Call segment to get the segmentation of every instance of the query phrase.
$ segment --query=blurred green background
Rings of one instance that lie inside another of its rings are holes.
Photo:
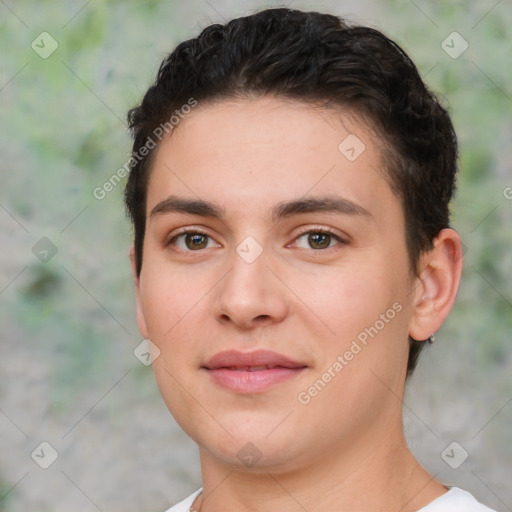
[[[179,42],[194,36],[208,24],[252,13],[256,9],[285,4],[227,0],[152,1],[27,1],[0,0],[0,227],[0,511],[45,511],[84,510],[162,511],[200,486],[199,464],[195,446],[176,425],[161,400],[151,372],[132,353],[143,339],[137,331],[128,256],[132,232],[122,205],[123,182],[99,201],[93,195],[127,160],[132,149],[125,122],[126,111],[140,100],[165,56]],[[431,89],[438,93],[451,113],[459,137],[461,153],[458,193],[453,205],[453,223],[466,245],[463,281],[454,310],[438,336],[438,342],[424,352],[405,399],[404,420],[409,443],[421,462],[443,482],[465,488],[497,510],[512,510],[512,431],[511,264],[512,172],[511,1],[328,1],[321,3],[290,1],[289,7],[330,12],[383,30],[410,54]],[[59,453],[56,462],[45,471],[32,460],[31,453],[45,440]],[[448,466],[439,454],[454,440],[470,454],[457,470]],[[469,46],[457,59],[445,52],[441,43],[456,31]]]

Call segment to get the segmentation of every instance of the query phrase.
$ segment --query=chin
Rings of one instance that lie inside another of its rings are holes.
[[[234,469],[249,472],[266,474],[269,472],[279,472],[288,469],[297,469],[297,454],[292,450],[292,446],[284,445],[281,443],[270,442],[264,438],[253,441],[243,441],[230,439],[227,443],[224,439],[221,444],[217,441],[205,440],[198,443],[201,449],[207,452],[209,457],[213,458],[221,463]]]

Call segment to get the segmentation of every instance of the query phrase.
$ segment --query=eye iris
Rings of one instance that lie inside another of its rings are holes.
[[[201,249],[207,246],[207,236],[197,233],[193,234],[187,234],[185,237],[185,242],[188,249]]]
[[[308,236],[308,243],[315,248],[319,248],[321,249],[326,248],[329,246],[330,242],[330,235],[325,233],[313,233]]]
[[[330,244],[331,236],[329,233],[315,232],[308,235],[308,242],[313,248],[322,249],[328,248]],[[200,233],[190,233],[185,235],[185,243],[188,249],[192,250],[205,248],[207,245],[207,236]]]

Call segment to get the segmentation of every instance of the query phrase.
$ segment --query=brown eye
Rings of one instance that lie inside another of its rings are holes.
[[[185,235],[185,243],[187,247],[192,250],[201,249],[206,248],[208,241],[208,236],[198,233],[189,234],[191,233]]]
[[[175,245],[179,249],[185,252],[197,251],[203,249],[210,247],[209,243],[214,240],[209,236],[204,233],[195,231],[186,231],[175,236],[169,241],[168,245]]]
[[[308,235],[308,242],[312,248],[319,249],[324,249],[329,247],[331,239],[331,237],[329,234],[321,233],[314,233]]]
[[[309,249],[322,250],[330,248],[334,245],[338,245],[332,242],[344,243],[342,239],[336,235],[322,230],[311,230],[300,235],[297,239],[298,240],[307,238],[306,242],[307,246],[299,244],[298,243],[299,247]]]

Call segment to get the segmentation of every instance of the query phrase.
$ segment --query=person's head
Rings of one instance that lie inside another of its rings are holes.
[[[124,197],[134,226],[133,271],[137,287],[140,331],[160,348],[161,356],[153,364],[163,396],[180,423],[196,420],[196,426],[187,426],[199,443],[208,444],[197,426],[208,420],[199,418],[200,410],[190,414],[189,393],[220,411],[218,422],[236,431],[233,414],[262,407],[264,394],[233,395],[211,386],[207,389],[204,374],[206,359],[221,350],[268,348],[299,360],[315,371],[298,378],[305,392],[299,402],[318,409],[339,398],[347,410],[366,410],[360,401],[363,388],[371,394],[364,399],[371,414],[378,415],[384,401],[378,402],[383,381],[398,392],[412,371],[424,341],[439,327],[452,306],[460,275],[460,239],[449,229],[449,203],[454,190],[457,161],[457,142],[449,115],[425,86],[415,66],[399,46],[374,28],[354,26],[332,15],[273,8],[223,24],[209,26],[198,37],[181,43],[162,63],[156,80],[140,104],[129,112],[129,123],[134,137],[133,162]],[[289,244],[299,236],[298,228],[309,222],[329,247],[291,249]],[[211,239],[206,246],[188,245],[176,248],[177,237],[188,241]],[[284,401],[281,406],[289,402],[291,392],[298,392],[290,383],[281,385]],[[307,389],[328,370],[333,384],[317,383],[317,391]],[[177,227],[196,225],[195,231],[204,235],[178,235]],[[316,199],[344,199],[328,211]],[[269,410],[246,428],[263,428]],[[336,354],[347,354],[350,359],[335,368]],[[181,409],[189,407],[189,420]]]

